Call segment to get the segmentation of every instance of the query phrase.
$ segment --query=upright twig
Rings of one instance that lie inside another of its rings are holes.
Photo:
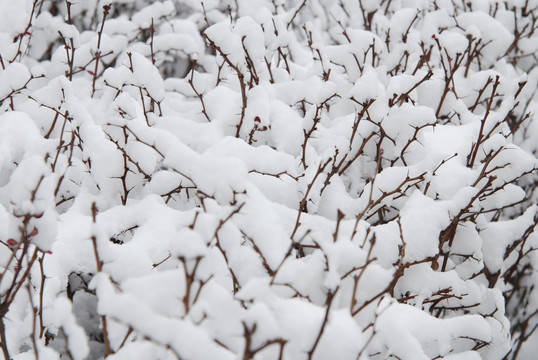
[[[98,69],[99,63],[101,56],[101,40],[103,32],[105,22],[111,8],[111,4],[107,4],[103,6],[103,16],[100,28],[97,34],[98,35],[96,52],[94,56],[95,58],[95,64],[93,72],[92,88],[91,97],[93,98],[95,91],[95,87],[96,81],[98,74]]]

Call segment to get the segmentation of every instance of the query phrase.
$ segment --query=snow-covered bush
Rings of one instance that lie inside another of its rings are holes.
[[[245,0],[223,1],[167,0],[0,0],[0,348],[5,359],[244,359],[360,359],[534,359],[538,321],[538,175],[538,0],[439,0]]]

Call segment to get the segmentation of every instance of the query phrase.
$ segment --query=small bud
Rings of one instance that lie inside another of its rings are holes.
[[[17,241],[11,238],[7,240],[7,244],[12,247],[17,245]]]
[[[38,218],[38,219],[42,217],[44,213],[42,212],[38,214],[34,214],[33,216],[34,218]]]
[[[38,230],[35,226],[32,231],[27,235],[30,236],[34,236],[38,234]]]

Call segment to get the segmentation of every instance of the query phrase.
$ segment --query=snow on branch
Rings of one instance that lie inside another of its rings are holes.
[[[535,1],[432,1],[350,0],[120,1],[30,0],[0,2],[0,350],[4,359],[184,359],[301,360],[532,359],[538,350],[538,189],[538,7]]]

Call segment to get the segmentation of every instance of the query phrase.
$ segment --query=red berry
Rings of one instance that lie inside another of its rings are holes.
[[[10,246],[15,246],[17,245],[17,241],[11,238],[7,240],[7,244]]]
[[[27,235],[30,236],[34,236],[38,234],[38,230],[35,226],[32,231]]]

